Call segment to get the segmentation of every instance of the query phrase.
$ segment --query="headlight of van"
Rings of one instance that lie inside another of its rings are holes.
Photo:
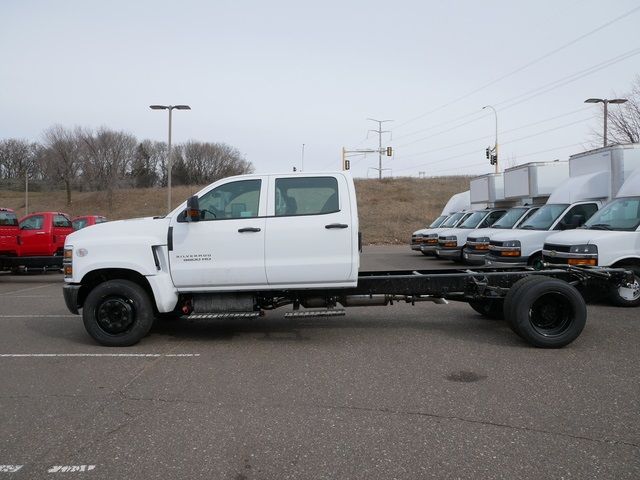
[[[598,252],[597,246],[594,244],[583,244],[581,245],[572,245],[570,248],[570,253],[585,254],[597,254]]]

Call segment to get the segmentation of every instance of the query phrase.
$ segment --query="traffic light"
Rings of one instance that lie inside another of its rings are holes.
[[[350,160],[345,160],[344,164],[344,168],[345,170],[349,170],[350,168]]]
[[[388,156],[392,156],[392,148],[393,147],[389,146],[387,147],[386,148],[386,155]]]
[[[486,158],[489,159],[491,158],[490,147],[487,147],[486,150]]]
[[[496,165],[497,163],[497,155],[493,154],[492,153],[490,160],[490,164],[492,165]]]

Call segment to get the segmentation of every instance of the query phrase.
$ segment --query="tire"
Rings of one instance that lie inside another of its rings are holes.
[[[586,305],[578,290],[567,282],[547,277],[538,277],[542,280],[526,282],[515,294],[511,300],[511,311],[513,315],[509,320],[524,339],[533,346],[543,348],[560,348],[572,342],[580,335],[586,323]]]
[[[116,347],[130,346],[139,342],[150,330],[154,321],[154,311],[148,294],[141,286],[131,281],[118,279],[105,282],[94,288],[87,297],[83,306],[83,322],[87,331],[93,339],[102,345]]]
[[[479,300],[470,301],[469,304],[471,308],[483,316],[483,317],[496,320],[500,320],[504,318],[504,314],[503,299],[485,299]]]
[[[613,305],[623,307],[636,307],[640,305],[640,266],[636,265],[619,265],[618,268],[625,268],[633,271],[635,280],[633,288],[619,287],[612,287],[609,293],[610,300]]]
[[[518,303],[513,301],[517,296],[519,290],[532,282],[536,283],[542,281],[539,279],[550,279],[550,277],[535,275],[528,275],[518,280],[509,290],[504,300],[503,315],[512,331],[521,337],[523,336],[519,330],[518,332],[517,325],[510,320],[515,317],[515,307]]]
[[[421,253],[425,256],[431,256],[431,253],[429,252],[421,251]]]

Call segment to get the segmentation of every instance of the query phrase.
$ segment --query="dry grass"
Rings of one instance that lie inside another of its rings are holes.
[[[365,244],[382,244],[407,243],[410,233],[422,227],[440,214],[442,208],[452,194],[468,189],[470,177],[458,176],[422,179],[404,178],[376,180],[372,179],[356,180],[356,185],[361,230]],[[104,215],[111,220],[146,216],[163,215],[166,211],[166,188],[154,188],[150,189],[124,189],[115,191],[112,208],[108,207],[106,192],[72,192],[72,206],[66,206],[66,196],[64,191],[40,192],[32,192],[29,196],[29,211],[61,211],[73,216],[92,214]],[[20,218],[24,213],[24,192],[1,190],[0,195],[0,206],[14,209]],[[172,196],[175,207],[191,194],[200,190],[200,186],[182,186],[173,188]]]

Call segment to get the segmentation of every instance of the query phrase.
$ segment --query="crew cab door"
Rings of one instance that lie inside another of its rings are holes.
[[[45,220],[49,218],[41,214],[33,214],[21,219],[19,224],[20,230],[20,256],[36,256],[47,255],[50,248],[51,241],[50,236],[50,226],[45,226]]]
[[[52,220],[52,243],[49,255],[58,253],[61,254],[63,253],[66,236],[74,232],[70,219],[61,214],[54,214]]]
[[[351,224],[351,211],[346,179],[342,175],[310,176],[298,174],[294,176],[270,176],[268,217],[266,221],[265,258],[267,280],[270,286],[335,284],[349,281],[352,271],[353,260],[352,255],[353,230],[355,226]]]
[[[201,211],[201,220],[194,222],[186,221],[184,214],[177,215],[171,222],[169,235],[170,239],[170,269],[174,285],[179,288],[192,289],[240,289],[266,285],[264,258],[266,196],[263,179],[254,178],[220,183],[198,197]]]

